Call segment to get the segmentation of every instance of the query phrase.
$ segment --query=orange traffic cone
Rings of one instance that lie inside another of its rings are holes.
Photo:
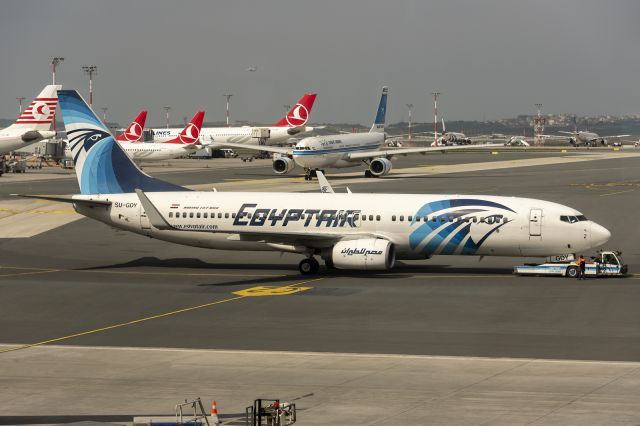
[[[211,423],[214,425],[219,425],[220,423],[220,419],[219,421],[218,414],[216,400],[212,400],[211,415]]]

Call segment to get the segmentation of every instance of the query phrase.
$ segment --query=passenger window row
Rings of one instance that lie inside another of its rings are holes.
[[[216,213],[212,212],[209,217],[209,212],[169,212],[168,217],[171,218],[207,218],[216,219]],[[223,218],[228,219],[229,217],[234,218],[236,217],[236,213],[222,213],[218,212],[217,215],[218,220]]]
[[[465,218],[450,216],[415,216],[415,223],[416,222],[428,222],[430,221],[434,223],[441,222],[439,223],[452,222],[479,223],[487,223],[492,224],[501,222],[506,223],[509,219],[506,217],[495,217],[497,216],[483,217],[479,218],[475,216],[471,217],[463,217]],[[403,222],[406,220],[404,215],[395,216],[397,215],[392,215],[392,221],[397,221]],[[410,215],[405,217],[408,222],[410,222],[414,220],[413,216]]]

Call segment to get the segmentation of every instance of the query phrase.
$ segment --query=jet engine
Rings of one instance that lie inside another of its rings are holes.
[[[279,157],[274,160],[272,165],[273,169],[276,174],[287,174],[295,168],[295,162],[291,158],[285,157]]]
[[[372,175],[377,177],[387,175],[392,169],[392,162],[385,158],[377,158],[372,160],[369,166],[369,169]]]
[[[331,256],[330,260],[334,267],[341,269],[368,270],[385,270],[393,268],[395,263],[395,247],[390,241],[382,239],[370,238],[366,239],[362,239],[342,241],[335,244],[331,252]]]

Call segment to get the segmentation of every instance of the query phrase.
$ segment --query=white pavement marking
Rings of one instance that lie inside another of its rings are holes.
[[[82,216],[76,213],[71,204],[36,200],[17,199],[0,202],[0,238],[28,238],[59,227],[82,218]]]

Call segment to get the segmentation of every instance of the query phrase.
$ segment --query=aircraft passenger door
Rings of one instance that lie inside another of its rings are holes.
[[[529,226],[530,236],[541,236],[542,224],[542,209],[531,209],[530,211]]]

